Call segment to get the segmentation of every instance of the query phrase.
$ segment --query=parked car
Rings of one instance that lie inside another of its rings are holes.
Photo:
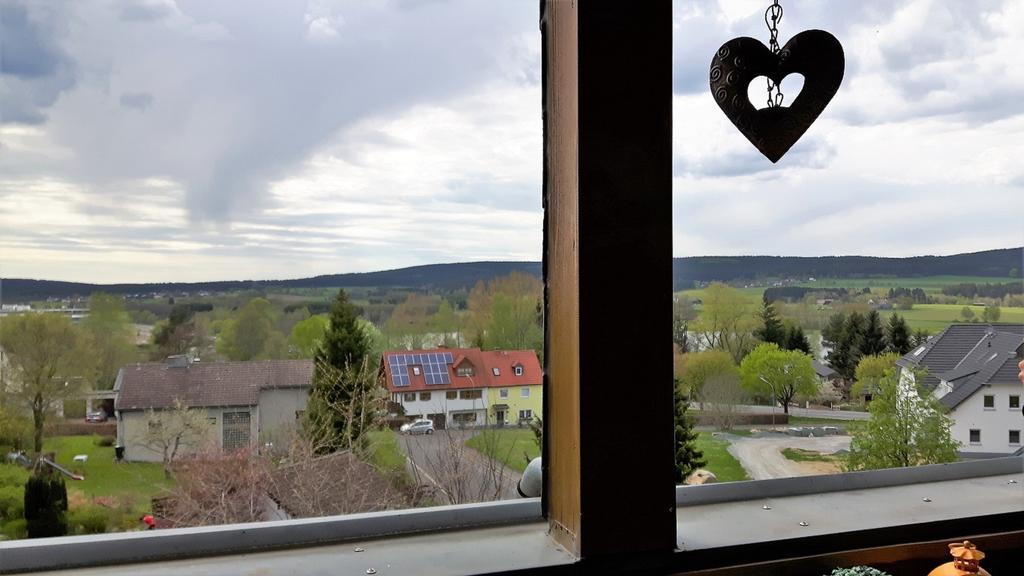
[[[434,430],[434,424],[432,420],[426,419],[421,419],[405,425],[400,428],[400,432],[411,435],[424,434],[433,434]]]
[[[85,421],[89,423],[101,423],[107,421],[107,414],[103,411],[96,411],[94,412],[89,412],[86,414]]]

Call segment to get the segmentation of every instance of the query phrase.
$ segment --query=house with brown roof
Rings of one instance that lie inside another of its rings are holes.
[[[970,458],[996,457],[1021,452],[1024,421],[1021,416],[1022,396],[1017,364],[1024,355],[1024,324],[973,324],[953,324],[898,360],[901,378],[912,381],[924,370],[925,376],[918,384],[933,395],[948,411],[953,420],[951,434],[961,445],[961,455]]]
[[[228,450],[239,449],[266,443],[293,430],[297,420],[305,410],[313,378],[313,360],[280,360],[237,362],[192,362],[183,356],[173,356],[162,362],[129,365],[120,369],[114,385],[118,445],[124,447],[126,459],[132,461],[161,461],[161,453],[144,445],[142,439],[150,423],[149,412],[173,409],[177,403],[204,411],[218,447]]]
[[[536,353],[532,350],[509,350],[483,351],[478,348],[439,348],[428,350],[392,350],[383,353],[380,368],[393,404],[401,407],[407,418],[428,418],[434,421],[436,427],[523,424],[541,414],[542,398],[542,371]]]

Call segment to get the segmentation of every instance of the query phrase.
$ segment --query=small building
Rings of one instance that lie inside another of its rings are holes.
[[[114,385],[118,445],[125,448],[124,458],[130,461],[161,461],[162,453],[144,445],[142,438],[150,423],[149,412],[173,409],[178,402],[187,407],[204,410],[217,446],[227,450],[246,448],[273,441],[277,436],[291,432],[306,408],[313,377],[313,360],[282,360],[235,362],[191,362],[183,356],[173,356],[162,362],[129,365],[120,369]]]
[[[536,353],[531,350],[499,351],[482,351],[477,348],[452,349],[440,348],[428,350],[394,350],[383,353],[380,366],[393,405],[400,406],[407,418],[428,418],[434,421],[436,428],[515,424],[522,425],[540,415],[542,403],[542,373]]]
[[[1024,355],[1024,324],[1003,324],[993,325],[972,323],[952,325],[899,359],[900,377],[912,381],[916,370],[927,369],[927,374],[919,384],[949,410],[954,422],[951,431],[953,438],[961,443],[961,454],[966,457],[978,458],[1009,455],[1021,450],[1024,421],[1021,417],[1021,398],[1024,394],[1019,381],[1017,364]]]

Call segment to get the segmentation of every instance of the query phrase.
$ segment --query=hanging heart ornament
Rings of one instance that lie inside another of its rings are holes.
[[[715,101],[740,132],[764,155],[775,164],[808,129],[822,112],[838,90],[844,74],[845,59],[841,44],[832,34],[821,30],[809,30],[797,34],[777,52],[770,49],[756,39],[745,37],[728,40],[715,54],[710,67],[710,85]],[[749,100],[748,88],[752,80],[761,76],[769,78],[769,100],[772,101],[771,89],[793,72],[804,76],[804,87],[789,106],[781,106],[781,96],[766,108],[756,109]]]

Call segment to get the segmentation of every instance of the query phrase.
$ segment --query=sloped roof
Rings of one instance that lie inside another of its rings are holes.
[[[1019,338],[1024,334],[1024,324],[995,324],[954,324],[930,338],[928,342],[906,354],[897,361],[897,365],[906,368],[924,368],[929,372],[921,385],[928,390],[934,390],[939,384],[940,376],[962,365],[964,370],[969,370],[968,365],[963,362],[983,344],[987,344],[986,336],[999,335],[999,338],[991,340],[994,346],[1012,342],[1014,337]],[[1017,340],[1018,347],[1021,340]]]
[[[941,398],[939,402],[948,408],[954,408],[987,384],[1013,382],[1017,381],[1017,360],[1015,354],[1003,352],[998,354],[971,377],[955,383],[952,391]]]
[[[266,389],[307,387],[312,384],[313,360],[271,360],[266,361],[193,363],[178,368],[162,362],[130,365],[121,369],[117,380],[115,408],[123,411],[173,407],[177,399],[190,407],[253,406],[257,404],[260,390]]]
[[[821,362],[816,359],[812,359],[812,364],[815,371],[820,378],[827,379],[834,377],[838,374],[835,370],[825,364]]]
[[[428,391],[538,385],[542,383],[542,371],[536,353],[532,350],[482,351],[478,348],[441,348],[437,349],[407,350],[391,350],[383,353],[379,370],[384,372],[386,385],[390,392],[405,392]],[[425,375],[423,369],[418,376],[412,369],[413,365],[400,367],[408,371],[410,382],[410,386],[395,386],[390,372],[388,358],[393,355],[428,354],[448,351],[453,357],[453,363],[446,366],[451,384],[426,384]],[[465,359],[475,368],[473,376],[459,376],[455,367]],[[523,365],[523,374],[517,377],[513,371],[516,364]],[[493,368],[498,368],[499,375],[494,376]]]

